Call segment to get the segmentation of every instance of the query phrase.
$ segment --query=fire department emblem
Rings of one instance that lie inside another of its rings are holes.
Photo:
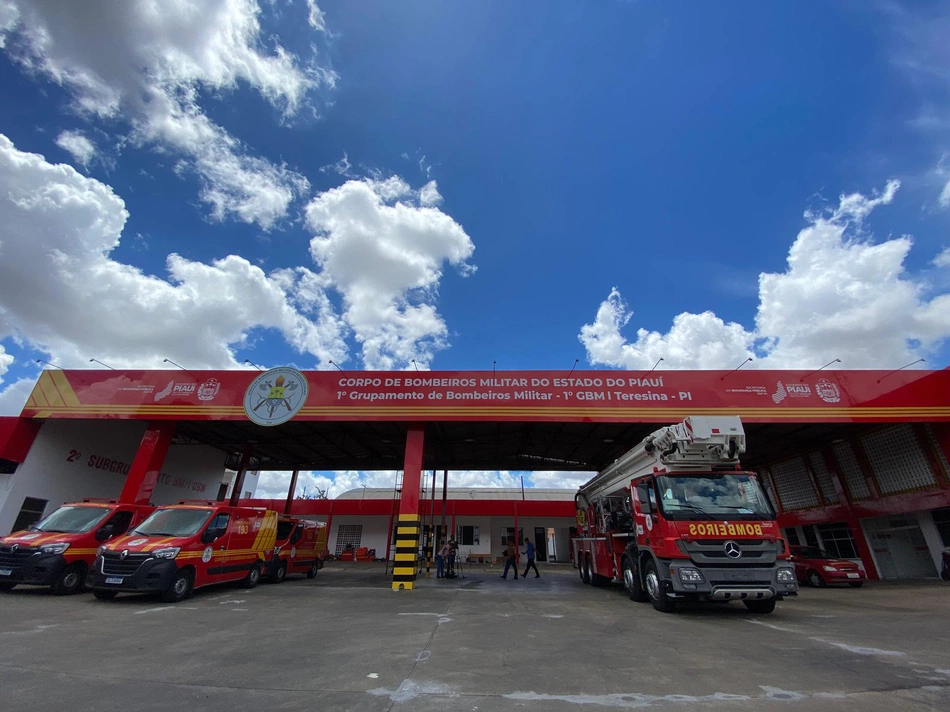
[[[836,403],[840,401],[840,392],[837,385],[823,378],[816,385],[816,390],[820,398],[827,403]]]
[[[198,386],[197,396],[200,401],[211,401],[218,393],[220,389],[220,383],[216,378],[211,378],[201,383],[199,387]]]
[[[295,558],[296,552],[296,548],[294,547],[292,547],[290,553],[290,557],[291,559]]]
[[[146,543],[148,539],[136,539],[127,543],[130,546],[139,546]]]
[[[213,549],[210,545],[203,550],[201,560],[205,563],[209,563],[213,556]]]
[[[264,426],[275,426],[290,420],[303,407],[308,395],[308,384],[304,375],[298,370],[287,367],[279,367],[260,374],[249,385],[244,398],[244,409],[247,416],[254,423]]]

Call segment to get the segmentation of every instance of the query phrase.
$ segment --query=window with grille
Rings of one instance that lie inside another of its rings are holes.
[[[817,525],[817,529],[822,541],[822,548],[831,555],[841,558],[851,559],[858,558],[857,548],[849,526],[843,522]]]
[[[822,496],[827,504],[834,504],[838,503],[838,496],[833,483],[830,472],[827,467],[824,458],[820,452],[812,452],[809,456],[809,462],[816,481],[821,491]]]
[[[49,500],[30,497],[25,497],[22,507],[15,520],[12,531],[20,531],[40,520]]]
[[[819,501],[812,482],[802,458],[798,457],[773,465],[771,469],[772,476],[782,504],[786,510],[801,509],[819,506]]]
[[[935,483],[934,476],[929,463],[919,444],[911,425],[905,423],[880,430],[864,436],[861,441],[882,494],[888,494],[932,487]]]
[[[849,442],[834,443],[833,450],[840,467],[847,487],[852,499],[856,500],[869,499],[871,495],[869,487],[851,446]]]
[[[950,477],[950,465],[942,449],[939,445],[930,425],[926,424],[924,427],[932,450],[941,464],[945,473]]]
[[[358,524],[352,525],[340,525],[338,528],[336,543],[335,553],[338,557],[345,549],[356,549],[360,547],[361,536],[362,532],[362,525]]]
[[[778,500],[772,484],[772,478],[770,475],[770,471],[766,469],[761,469],[759,480],[762,483],[773,507],[777,512],[781,503]]]
[[[480,545],[480,531],[478,526],[459,526],[457,529],[457,541],[462,545]]]

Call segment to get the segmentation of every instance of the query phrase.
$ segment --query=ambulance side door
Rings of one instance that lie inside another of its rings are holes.
[[[230,565],[229,556],[231,533],[231,515],[227,512],[220,512],[211,518],[202,535],[202,542],[205,547],[204,552],[211,548],[211,557],[209,561],[204,560],[208,556],[204,556],[196,561],[197,575],[196,582],[213,583],[229,580],[227,570]]]
[[[308,554],[314,543],[305,536],[306,531],[303,522],[298,522],[289,540],[289,549],[287,554],[291,569],[301,567],[301,562],[314,558]],[[309,563],[306,567],[309,568]]]
[[[638,544],[646,544],[655,523],[656,501],[652,480],[648,479],[636,481],[634,489],[636,494],[635,501],[635,519],[637,539]]]

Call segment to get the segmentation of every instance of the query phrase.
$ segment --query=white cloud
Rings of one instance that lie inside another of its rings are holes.
[[[398,176],[385,179],[352,180],[316,196],[306,208],[306,225],[317,234],[310,242],[311,253],[325,279],[343,296],[345,320],[361,347],[363,364],[368,369],[407,368],[414,358],[421,367],[426,367],[436,351],[446,347],[447,327],[433,304],[442,275],[442,265],[446,262],[465,274],[471,274],[475,268],[466,262],[473,254],[474,245],[462,227],[439,209],[422,204],[422,196]]]
[[[632,316],[616,288],[601,305],[594,322],[583,326],[579,335],[591,363],[633,369],[648,369],[662,356],[665,368],[728,369],[751,357],[759,356],[753,365],[762,368],[815,368],[837,356],[845,368],[891,367],[919,358],[941,345],[950,335],[950,294],[938,294],[927,299],[929,284],[906,274],[903,264],[913,242],[906,236],[875,243],[862,233],[862,222],[874,208],[891,203],[900,185],[891,180],[881,194],[869,198],[859,194],[841,195],[837,209],[823,214],[805,213],[809,224],[800,232],[789,250],[787,271],[777,274],[761,273],[759,280],[759,306],[754,331],[735,323],[726,323],[711,312],[677,315],[669,332],[663,334],[639,329],[635,343],[628,343],[621,332]],[[950,260],[942,253],[933,264],[946,267]]]
[[[89,117],[115,118],[121,116],[130,121],[132,141],[182,158],[184,167],[196,173],[202,183],[201,198],[210,205],[213,218],[231,217],[269,229],[286,214],[292,201],[310,191],[306,178],[290,169],[250,155],[242,143],[208,118],[199,102],[199,95],[221,95],[243,84],[255,90],[287,117],[296,114],[314,88],[334,85],[336,75],[312,62],[305,66],[273,39],[261,37],[260,8],[255,0],[223,0],[219,2],[168,0],[160,5],[142,0],[115,3],[110,0],[93,0],[65,4],[48,0],[6,0],[0,21],[11,27],[5,49],[26,68],[71,90],[78,110]],[[318,7],[311,1],[308,17],[323,19]]]
[[[308,8],[308,23],[313,29],[322,32],[326,32],[325,14],[318,6],[316,0],[305,0]]]
[[[249,330],[259,327],[275,328],[297,350],[313,354],[323,361],[345,357],[344,329],[333,312],[319,276],[304,268],[286,269],[268,275],[242,257],[231,255],[207,265],[172,254],[167,259],[168,280],[142,274],[138,269],[111,259],[128,216],[124,203],[108,186],[79,173],[70,166],[49,164],[42,156],[18,151],[5,135],[0,137],[0,225],[4,225],[4,239],[0,247],[0,339],[14,336],[51,355],[49,359],[65,367],[86,366],[91,355],[116,367],[161,367],[163,356],[195,368],[221,368],[237,366],[230,345],[243,343]]]
[[[75,161],[86,168],[96,154],[96,148],[93,142],[89,139],[80,131],[64,131],[56,138],[55,142],[59,147],[70,153]]]
[[[20,414],[36,382],[36,378],[23,378],[17,380],[0,391],[0,416],[16,416]]]
[[[935,266],[940,267],[950,267],[950,248],[945,248],[942,252],[937,255],[932,262]]]

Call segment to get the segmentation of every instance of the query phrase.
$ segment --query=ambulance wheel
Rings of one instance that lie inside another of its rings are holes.
[[[646,563],[645,570],[645,579],[647,592],[650,602],[657,611],[668,613],[675,611],[675,602],[671,601],[665,594],[663,590],[662,583],[657,572],[655,563],[651,560]]]
[[[750,612],[760,614],[768,614],[774,612],[776,605],[776,600],[774,598],[766,600],[748,600],[744,601],[745,606]]]
[[[182,569],[177,572],[169,585],[161,594],[162,601],[176,603],[181,601],[188,597],[191,593],[193,585],[193,575],[188,569]]]
[[[96,599],[105,601],[112,600],[117,596],[117,591],[101,590],[94,590],[93,594]]]
[[[241,587],[249,589],[254,588],[260,580],[261,572],[261,565],[258,563],[253,566],[246,576],[241,582]]]
[[[315,578],[320,567],[318,563],[314,563],[311,567],[306,573],[306,576],[309,580]]]
[[[590,585],[591,584],[590,573],[590,554],[586,554],[583,558],[582,569],[582,579],[583,583]]]
[[[648,597],[642,586],[638,572],[629,557],[624,557],[622,563],[623,583],[630,600],[637,602],[645,602]]]
[[[16,583],[7,581],[5,582],[0,582],[0,592],[8,592],[12,590],[16,585]]]
[[[285,580],[287,572],[287,564],[283,561],[278,567],[274,575],[273,579],[274,583],[281,583]]]
[[[86,570],[83,564],[77,562],[66,566],[62,573],[52,586],[52,592],[56,595],[70,595],[80,592],[85,581],[86,574]]]

